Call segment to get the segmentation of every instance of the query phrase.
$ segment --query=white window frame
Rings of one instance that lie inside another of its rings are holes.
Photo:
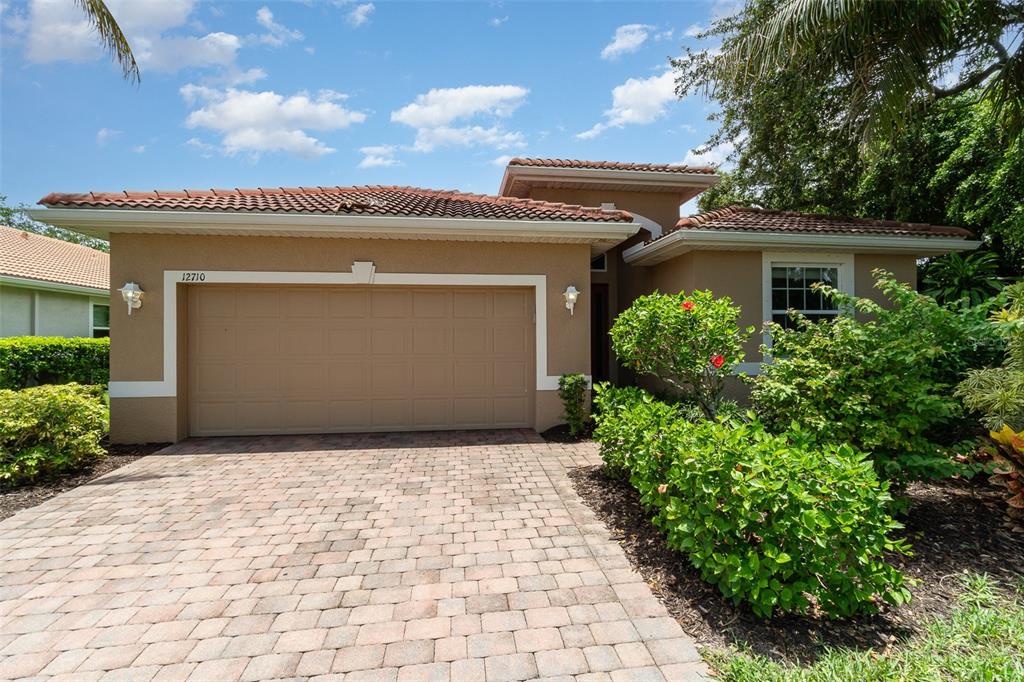
[[[852,253],[795,252],[762,252],[762,288],[763,318],[765,325],[772,320],[772,267],[835,267],[838,272],[838,281],[836,287],[839,291],[853,295],[855,291],[854,262],[855,257]],[[766,346],[771,346],[770,334],[764,333],[764,342]]]
[[[96,330],[106,330],[108,338],[110,333],[109,320],[109,312],[111,307],[109,302],[102,302],[90,301],[89,312],[89,332],[90,338],[96,338],[94,334]],[[94,325],[94,308],[97,306],[104,306],[108,308],[108,325],[105,327],[98,327]]]
[[[608,254],[609,253],[605,252],[591,259],[591,266],[590,270],[593,272],[608,272]],[[600,258],[604,258],[604,268],[597,268],[593,267],[593,262]]]

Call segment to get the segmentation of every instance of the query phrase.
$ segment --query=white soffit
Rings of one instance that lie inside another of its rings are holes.
[[[939,255],[951,252],[975,250],[981,242],[955,237],[916,237],[869,235],[818,234],[687,229],[680,229],[654,241],[633,246],[622,253],[626,263],[643,266],[654,265],[691,251],[704,250],[738,250],[751,251],[767,249],[810,250],[829,250],[856,253],[894,253],[921,256]]]

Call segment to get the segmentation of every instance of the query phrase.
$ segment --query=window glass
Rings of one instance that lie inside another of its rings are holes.
[[[109,337],[109,318],[110,310],[109,305],[104,305],[94,304],[92,307],[92,315],[93,337],[96,338]]]
[[[596,271],[607,271],[607,254],[601,254],[601,255],[591,260],[591,270]]]
[[[773,266],[771,270],[771,320],[787,328],[794,326],[787,313],[789,309],[797,310],[813,321],[835,317],[839,312],[834,303],[811,288],[813,284],[820,282],[835,287],[838,282],[838,267],[818,266]]]

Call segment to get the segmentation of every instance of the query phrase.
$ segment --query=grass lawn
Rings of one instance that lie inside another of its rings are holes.
[[[784,682],[895,681],[918,682],[934,680],[1005,681],[1024,679],[1024,582],[1015,591],[1001,590],[986,576],[971,574],[963,579],[963,591],[954,610],[927,623],[920,634],[906,641],[896,643],[884,651],[840,649],[829,650],[812,665],[805,667],[777,662],[764,657],[720,650],[705,654],[721,680],[732,682]]]

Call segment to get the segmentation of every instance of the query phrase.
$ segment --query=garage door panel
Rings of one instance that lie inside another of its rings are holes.
[[[390,290],[371,291],[371,315],[375,318],[395,318],[404,320],[410,317],[412,313],[412,296],[410,291]]]
[[[369,313],[369,296],[368,291],[361,289],[337,289],[329,291],[327,297],[328,315],[333,318],[366,318]]]
[[[350,355],[361,356],[368,352],[370,345],[368,341],[368,330],[361,328],[341,328],[332,328],[327,331],[327,350],[330,355]]]
[[[521,289],[435,287],[273,286],[204,285],[189,287],[188,392],[191,435],[204,435],[507,427],[530,426],[533,420],[533,347],[532,290]]]
[[[498,397],[493,399],[493,413],[496,426],[507,427],[512,427],[529,420],[529,411],[530,403],[528,399],[524,397]]]

